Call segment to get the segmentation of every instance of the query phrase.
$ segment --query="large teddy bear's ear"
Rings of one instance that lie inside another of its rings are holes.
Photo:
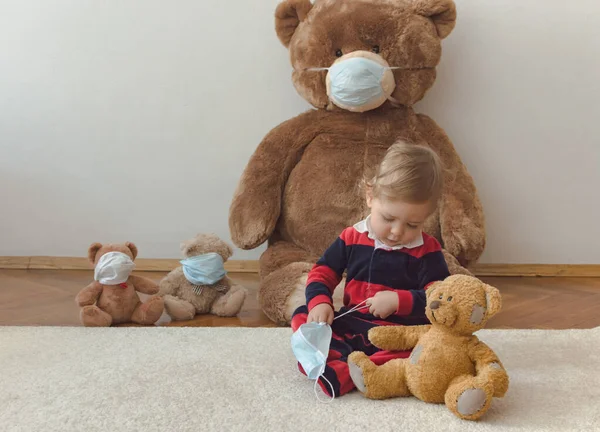
[[[276,32],[279,39],[284,46],[288,47],[294,33],[299,25],[306,17],[313,6],[313,2],[310,0],[285,0],[277,6],[275,14],[275,22]]]
[[[417,14],[422,15],[431,19],[436,27],[438,35],[442,39],[448,36],[454,28],[456,21],[456,8],[453,0],[414,0],[414,7]]]

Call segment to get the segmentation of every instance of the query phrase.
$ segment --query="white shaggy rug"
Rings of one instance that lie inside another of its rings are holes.
[[[120,328],[98,329],[42,327],[1,327],[0,332],[0,430],[5,431],[297,431],[307,432],[340,431],[600,431],[600,329],[559,331],[484,330],[477,334],[499,354],[511,378],[511,386],[505,398],[494,400],[491,410],[477,423],[458,420],[442,405],[425,404],[410,397],[383,401],[371,401],[354,392],[326,404],[316,402],[311,381],[298,373],[290,347],[291,329],[198,328]]]

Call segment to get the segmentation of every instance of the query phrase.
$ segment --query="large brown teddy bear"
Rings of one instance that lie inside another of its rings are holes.
[[[268,247],[260,259],[260,305],[269,318],[282,325],[289,324],[293,311],[305,302],[306,275],[318,258],[343,230],[366,217],[368,209],[358,187],[366,172],[373,170],[391,144],[400,139],[420,145],[430,146],[440,155],[446,171],[445,188],[439,209],[428,221],[424,230],[441,242],[451,273],[471,274],[464,268],[477,261],[485,248],[485,236],[483,210],[472,179],[444,131],[430,118],[413,110],[412,105],[421,99],[434,82],[441,55],[441,40],[450,34],[455,24],[456,12],[453,0],[284,0],[276,9],[276,32],[281,42],[289,48],[295,88],[315,108],[285,122],[270,131],[255,151],[242,175],[230,207],[229,223],[232,239],[239,248],[254,249],[268,240]],[[355,78],[362,79],[373,70],[356,71],[356,67],[367,64],[381,74],[381,94],[371,97],[348,85]]]
[[[163,299],[159,297],[153,297],[142,304],[137,292],[153,295],[159,292],[158,284],[144,277],[129,274],[133,268],[133,263],[138,253],[136,245],[130,242],[121,244],[107,244],[95,243],[90,246],[88,252],[88,259],[95,268],[95,280],[80,291],[76,297],[77,304],[81,307],[80,318],[83,325],[93,327],[104,327],[119,324],[132,322],[142,325],[150,325],[159,320],[164,308]],[[104,279],[115,279],[114,283]],[[98,272],[100,266],[102,266],[102,271]]]
[[[196,284],[189,281],[186,277],[183,266],[179,266],[162,279],[159,285],[159,295],[163,296],[167,313],[174,320],[192,320],[196,314],[212,314],[224,317],[231,317],[236,315],[240,312],[248,291],[243,287],[235,284],[223,273],[223,277],[211,284]],[[193,238],[181,243],[180,248],[185,258],[192,258],[212,254],[219,257],[223,264],[230,258],[233,252],[230,246],[214,234],[198,234]]]
[[[425,402],[444,403],[459,418],[473,420],[480,418],[489,408],[493,397],[503,397],[508,389],[509,379],[504,367],[494,352],[472,333],[484,327],[487,321],[501,309],[501,298],[498,290],[473,277],[465,275],[454,275],[441,282],[433,283],[427,293],[426,314],[432,324],[421,326],[386,326],[369,330],[369,340],[376,346],[385,350],[412,350],[410,358],[393,360],[378,367],[362,352],[354,352],[348,358],[350,374],[356,387],[369,398],[378,399],[413,395]]]

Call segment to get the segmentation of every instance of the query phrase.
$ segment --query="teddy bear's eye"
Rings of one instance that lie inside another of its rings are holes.
[[[440,294],[439,299],[442,300],[443,298],[443,294]]]
[[[451,296],[449,296],[447,300],[447,301],[451,302],[449,301],[452,301],[453,297]]]
[[[376,46],[373,46],[372,51],[373,52],[377,54],[379,54],[380,50],[380,47],[378,45],[374,45]]]
[[[335,53],[336,57],[342,57],[343,55],[343,53],[341,49],[337,49]]]

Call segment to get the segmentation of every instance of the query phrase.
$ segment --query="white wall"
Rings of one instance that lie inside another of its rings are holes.
[[[274,35],[273,12],[278,0],[213,2],[182,0],[176,1],[0,0],[0,255],[52,255],[83,256],[91,241],[135,241],[144,257],[179,257],[178,243],[198,232],[212,231],[228,239],[227,209],[240,173],[257,144],[272,127],[308,107],[292,88],[287,53]],[[589,263],[600,262],[599,227],[600,139],[595,131],[600,118],[600,4],[595,0],[478,1],[460,0],[457,29],[444,43],[444,55],[437,83],[418,108],[432,116],[450,135],[478,185],[488,219],[488,247],[482,262]],[[256,259],[262,248],[250,252],[236,251],[235,259]]]

